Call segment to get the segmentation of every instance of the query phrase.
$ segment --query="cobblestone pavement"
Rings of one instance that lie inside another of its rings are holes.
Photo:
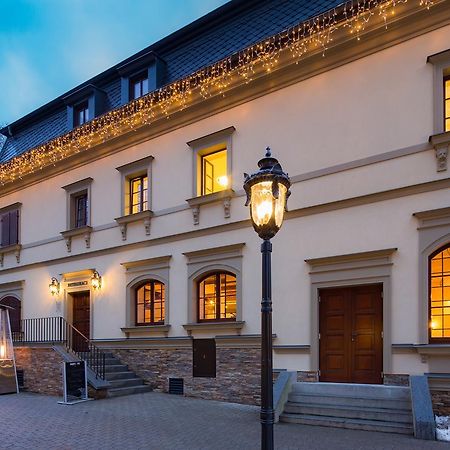
[[[0,396],[0,449],[67,450],[83,449],[104,450],[126,449],[185,450],[259,449],[259,410],[255,407],[187,398],[158,393],[149,393],[89,402],[69,406],[56,404],[59,398],[26,393]],[[287,424],[276,424],[275,429],[276,449],[334,450],[369,449],[397,450],[432,449],[449,449],[449,443],[420,441],[408,436]]]

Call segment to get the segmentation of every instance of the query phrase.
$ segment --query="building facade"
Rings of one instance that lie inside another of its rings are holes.
[[[273,242],[273,304],[274,368],[298,371],[299,380],[366,383],[403,383],[410,374],[428,374],[443,399],[447,388],[446,374],[450,372],[450,211],[447,157],[450,140],[450,3],[446,0],[430,2],[317,2],[314,7],[300,0],[282,1],[233,1],[103,73],[1,130],[7,139],[0,153],[0,191],[1,237],[0,302],[16,307],[14,330],[27,342],[25,324],[37,318],[62,317],[101,348],[113,353],[156,389],[169,391],[169,380],[183,378],[185,394],[255,404],[259,399],[260,311],[260,241],[252,228],[242,186],[244,172],[253,173],[268,144],[291,178],[292,184],[285,223]],[[31,356],[34,346],[18,349],[19,366],[22,353]],[[52,350],[38,350],[51,358]]]

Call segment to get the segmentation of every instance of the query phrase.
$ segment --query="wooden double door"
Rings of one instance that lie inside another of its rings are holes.
[[[383,359],[383,311],[382,284],[372,285],[325,289],[319,290],[319,357],[320,381],[377,384],[382,383]]]

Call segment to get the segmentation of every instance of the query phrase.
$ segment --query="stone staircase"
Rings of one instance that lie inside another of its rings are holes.
[[[413,434],[412,412],[410,388],[393,386],[331,383],[316,383],[298,382],[293,385],[283,412],[280,416],[280,421],[310,425],[317,425],[344,428],[407,434]]]
[[[152,391],[152,389],[149,385],[145,385],[143,380],[140,378],[133,372],[129,370],[127,365],[122,364],[120,360],[115,357],[112,353],[106,353],[105,366],[105,378],[110,383],[111,387],[108,388],[108,397],[116,397]]]

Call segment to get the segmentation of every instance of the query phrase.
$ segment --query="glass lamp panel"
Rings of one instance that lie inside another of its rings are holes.
[[[278,199],[275,200],[275,223],[278,228],[280,228],[282,224],[284,215],[286,200],[286,196],[287,190],[285,186],[281,184],[279,184],[279,194]]]
[[[268,224],[272,216],[273,210],[272,181],[267,181],[269,182],[264,181],[256,184],[251,187],[251,210],[252,218],[254,222],[257,226],[262,226]]]

